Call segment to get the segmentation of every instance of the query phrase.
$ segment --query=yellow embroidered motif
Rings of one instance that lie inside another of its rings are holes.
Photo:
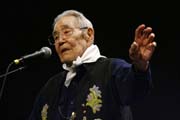
[[[47,111],[49,106],[46,104],[45,104],[42,109],[41,114],[42,120],[47,120]]]
[[[89,89],[90,93],[88,95],[86,100],[87,102],[86,101],[86,106],[87,106],[91,107],[94,114],[98,111],[100,111],[100,109],[102,106],[101,102],[102,104],[101,96],[102,98],[101,93],[100,89],[99,91],[99,86],[98,88],[95,84],[93,87]]]

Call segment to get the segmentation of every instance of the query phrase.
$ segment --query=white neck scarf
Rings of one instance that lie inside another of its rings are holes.
[[[80,58],[79,55],[75,61],[74,60],[72,65],[73,66],[69,67],[65,64],[64,63],[62,67],[66,70],[68,71],[64,85],[67,87],[70,85],[71,81],[75,76],[76,74],[75,67],[76,67],[84,63],[91,63],[97,61],[97,59],[101,57],[105,57],[106,56],[101,56],[100,53],[99,49],[96,45],[92,44],[90,47],[89,46]]]

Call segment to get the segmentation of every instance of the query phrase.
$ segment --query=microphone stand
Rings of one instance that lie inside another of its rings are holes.
[[[20,71],[26,68],[25,66],[18,68],[7,73],[0,75],[0,78],[4,77],[13,73],[14,73],[18,71]]]
[[[26,68],[27,67],[21,67],[12,71],[9,72],[10,67],[15,63],[13,62],[11,62],[8,66],[6,70],[6,73],[2,75],[0,75],[0,79],[2,77],[4,77],[0,91],[0,100],[1,100],[4,89],[5,85],[7,79],[6,79],[9,74],[22,70]]]

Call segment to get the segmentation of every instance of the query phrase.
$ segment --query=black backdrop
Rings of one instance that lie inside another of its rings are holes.
[[[76,9],[82,12],[91,20],[94,25],[95,31],[95,42],[99,47],[102,54],[108,57],[118,57],[123,58],[129,61],[128,54],[128,50],[131,43],[133,41],[134,31],[137,26],[142,23],[152,27],[156,35],[156,39],[158,46],[151,60],[151,65],[154,87],[150,95],[143,101],[141,101],[133,107],[134,120],[180,120],[180,98],[179,55],[180,25],[179,21],[178,4],[171,1],[166,3],[158,4],[152,1],[148,3],[141,3],[133,2],[121,3],[121,1],[85,1],[58,0],[54,1],[32,0],[21,0],[19,1],[8,1],[5,3],[1,4],[1,29],[0,36],[1,34],[0,42],[1,40],[0,49],[0,74],[4,74],[9,63],[23,55],[28,54],[40,49],[41,47],[46,46],[50,47],[53,52],[52,56],[48,59],[34,61],[25,65],[29,66],[25,70],[14,73],[8,76],[2,98],[0,103],[0,120],[25,120],[28,116],[32,108],[35,97],[41,88],[51,76],[61,70],[61,65],[55,52],[53,46],[48,46],[47,37],[51,32],[51,27],[54,17],[66,9]],[[21,66],[13,66],[11,69],[19,68]],[[3,78],[0,78],[0,84],[2,87],[2,82]]]

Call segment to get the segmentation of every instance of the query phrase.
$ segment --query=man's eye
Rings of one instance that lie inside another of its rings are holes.
[[[59,38],[59,36],[54,36],[54,40],[58,40]]]
[[[71,34],[72,30],[66,30],[63,32],[66,36],[67,35]]]

